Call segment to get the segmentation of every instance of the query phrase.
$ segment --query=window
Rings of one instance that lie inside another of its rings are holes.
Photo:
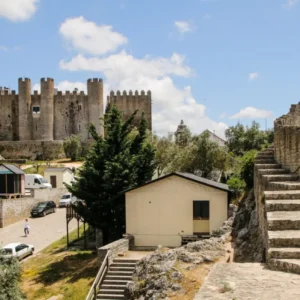
[[[37,179],[34,179],[34,183],[39,184],[40,184],[42,183],[38,180],[40,179],[35,178]]]
[[[33,106],[32,108],[32,112],[35,113],[40,113],[40,107],[38,106]]]
[[[209,220],[209,201],[193,201],[193,216],[194,220]]]

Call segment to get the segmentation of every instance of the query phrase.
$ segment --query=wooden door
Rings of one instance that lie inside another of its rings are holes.
[[[50,182],[53,188],[56,188],[57,187],[56,176],[50,176]]]

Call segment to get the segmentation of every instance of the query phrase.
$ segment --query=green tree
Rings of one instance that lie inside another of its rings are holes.
[[[257,156],[257,151],[255,150],[251,150],[244,154],[244,155],[241,159],[241,170],[240,175],[241,179],[245,181],[248,190],[249,189],[253,188],[254,169],[254,165],[256,154]]]
[[[235,199],[239,198],[246,188],[246,182],[242,179],[235,175],[229,179],[227,180],[227,184],[232,191],[233,195],[234,200]]]
[[[65,138],[64,142],[63,143],[64,151],[67,158],[71,158],[72,161],[74,161],[78,158],[81,151],[81,142],[79,137],[75,135],[71,135],[70,137]]]
[[[2,255],[1,250],[0,251],[0,300],[6,300],[10,299],[19,300],[25,299],[21,292],[19,287],[19,283],[21,278],[21,269],[19,261],[14,257],[9,257]]]
[[[155,152],[154,148],[149,142],[147,134],[145,117],[143,117],[136,131],[133,125],[136,112],[125,122],[122,121],[121,113],[113,106],[106,112],[104,119],[105,133],[105,137],[99,136],[96,132],[95,128],[92,124],[90,128],[90,133],[94,140],[94,143],[86,158],[83,166],[79,173],[79,178],[72,186],[66,185],[69,191],[73,193],[77,198],[84,200],[84,202],[78,202],[74,208],[84,219],[88,223],[93,226],[102,230],[103,234],[103,239],[105,243],[121,237],[125,229],[125,208],[124,197],[119,194],[126,189],[135,187],[152,179],[152,176],[156,166],[154,162]]]

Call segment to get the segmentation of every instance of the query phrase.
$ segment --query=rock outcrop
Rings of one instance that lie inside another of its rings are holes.
[[[248,196],[241,200],[239,204],[238,209],[233,224],[232,235],[234,239],[235,244],[234,255],[234,261],[239,262],[262,262],[264,259],[264,254],[263,239],[259,227],[255,201],[253,189],[248,193]]]
[[[153,300],[166,299],[170,293],[177,292],[184,292],[183,288],[181,284],[184,276],[177,266],[179,262],[185,262],[187,271],[196,267],[200,264],[209,262],[213,262],[225,255],[225,243],[230,239],[230,233],[232,229],[233,217],[232,217],[227,221],[225,222],[218,232],[220,236],[213,237],[188,244],[179,248],[171,249],[160,247],[153,253],[143,258],[137,265],[133,274],[133,281],[127,284],[125,291],[125,299]]]

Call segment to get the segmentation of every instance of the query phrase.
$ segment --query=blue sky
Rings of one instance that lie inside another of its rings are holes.
[[[288,111],[291,104],[298,103],[300,86],[300,1],[294,0],[191,0],[187,1],[167,0],[162,1],[120,0],[0,0],[0,85],[16,89],[18,77],[31,77],[33,89],[38,89],[40,77],[54,77],[57,88],[64,90],[76,88],[86,89],[86,80],[91,77],[102,77],[105,83],[105,97],[110,89],[151,90],[153,99],[153,127],[159,133],[164,134],[175,129],[182,118],[195,133],[208,128],[223,136],[225,127],[238,123],[249,124],[254,120],[259,121],[264,129],[266,124],[271,127],[274,119]]]

